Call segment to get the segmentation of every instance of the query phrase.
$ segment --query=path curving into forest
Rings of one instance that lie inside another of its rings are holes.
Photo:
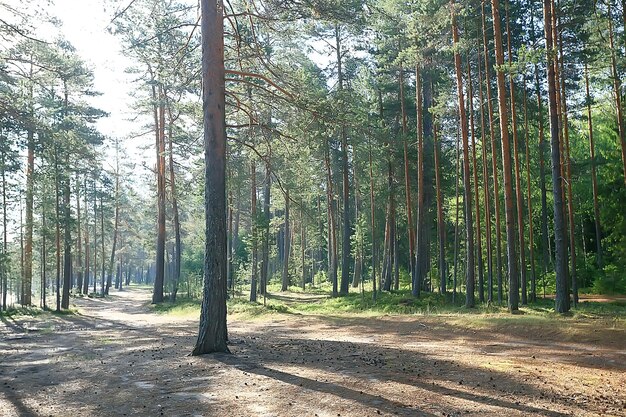
[[[372,317],[338,316],[328,317],[275,314],[249,320],[228,316],[232,355],[189,356],[197,331],[197,317],[155,314],[149,307],[150,293],[144,289],[132,288],[105,299],[74,299],[79,315],[47,315],[3,320],[0,326],[0,416],[326,416],[456,416],[509,415],[513,416],[626,415],[626,331],[622,327],[591,323],[589,330],[573,327],[557,333],[554,328],[527,328],[513,324],[506,328],[460,327],[455,317],[399,316]]]

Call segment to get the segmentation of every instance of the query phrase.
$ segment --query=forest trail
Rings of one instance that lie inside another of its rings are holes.
[[[153,313],[149,307],[150,293],[144,289],[132,288],[105,299],[72,299],[80,314],[4,319],[0,326],[0,416],[293,416],[330,417],[353,416],[479,416],[488,415],[509,416],[626,415],[626,330],[623,325],[590,319],[568,322],[568,328],[555,329],[553,320],[533,327],[519,325],[513,317],[508,326],[490,327],[478,318],[473,326],[461,325],[458,316],[386,316],[382,317],[338,316],[327,317],[274,314],[250,320],[229,316],[230,354],[189,357],[197,331],[197,318]]]

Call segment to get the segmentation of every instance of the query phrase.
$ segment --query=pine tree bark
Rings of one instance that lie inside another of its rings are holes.
[[[472,155],[472,167],[474,186],[474,191],[476,218],[476,229],[477,247],[476,249],[478,265],[478,274],[479,300],[481,303],[485,301],[484,296],[484,266],[482,252],[481,219],[478,173],[478,167],[476,153],[476,147],[473,100],[473,91],[471,69],[471,65],[468,58],[467,67],[468,101],[470,128]]]
[[[472,205],[472,196],[470,175],[469,146],[467,119],[465,107],[463,87],[463,74],[460,53],[455,49],[454,59],[455,63],[459,120],[461,127],[461,134],[463,149],[463,174],[465,217],[466,253],[466,300],[465,304],[466,308],[471,308],[475,306],[474,286],[475,282],[475,272],[474,255],[475,257]],[[452,15],[452,23],[453,43],[456,49],[459,42],[459,37],[456,17],[453,10]]]
[[[526,80],[524,77],[523,92],[524,118],[525,130],[525,158],[526,170],[527,192],[528,221],[529,233],[529,248],[531,281],[530,296],[530,302],[536,302],[536,274],[535,267],[534,244],[533,210],[531,187],[531,175],[530,152],[530,140],[527,99],[526,84]]]
[[[439,269],[440,279],[439,290],[441,294],[446,294],[447,280],[447,272],[445,254],[446,239],[445,230],[445,223],[443,209],[443,198],[441,184],[440,163],[439,158],[440,150],[440,146],[437,133],[437,125],[435,122],[433,127],[434,157],[434,163],[436,187],[437,217],[438,246],[439,250]]]
[[[422,84],[419,64],[415,66],[416,88],[416,119],[418,163],[417,169],[418,173],[417,217],[416,243],[417,249],[415,254],[412,295],[419,298],[423,286],[424,278],[424,272],[421,267],[423,264],[421,257],[424,252],[421,248],[424,244],[423,239],[424,233],[423,228],[425,227],[424,220],[424,193],[425,189],[424,178],[424,156],[423,107]]]
[[[291,249],[291,236],[290,213],[290,203],[289,190],[285,190],[285,218],[284,220],[285,224],[284,233],[285,231],[284,244],[284,258],[282,276],[282,280],[281,291],[287,291],[289,284],[289,261]]]
[[[556,288],[555,305],[555,310],[561,314],[570,310],[567,283],[567,250],[565,238],[565,222],[563,212],[563,199],[560,164],[561,160],[559,138],[559,116],[557,108],[555,64],[554,53],[554,45],[552,33],[552,26],[553,0],[543,0],[544,24],[547,55],[547,73],[550,123],[551,153],[554,211],[555,255]]]
[[[488,45],[485,8],[484,0],[481,4],[481,13],[483,44],[483,51],[485,63],[485,74],[490,135],[491,141],[493,186],[494,200],[495,227],[496,249],[496,267],[498,303],[502,305],[503,297],[502,248],[502,233],[501,224],[499,184],[497,152],[493,104],[492,103],[491,83]],[[489,289],[491,299],[493,298],[492,293],[493,289],[491,286]]]
[[[198,339],[191,355],[198,355],[215,352],[229,352],[227,345],[226,289],[226,265],[227,261],[226,244],[226,204],[225,163],[226,157],[225,98],[223,12],[223,1],[201,0],[202,17],[201,21],[202,43],[203,47],[202,62],[204,138],[205,162],[205,204],[206,218],[203,298]]]
[[[480,111],[480,122],[483,169],[482,173],[483,177],[483,193],[485,213],[485,228],[487,263],[487,300],[490,304],[493,300],[493,255],[492,244],[491,209],[489,187],[489,176],[487,154],[487,144],[485,132],[485,121],[484,100],[483,89],[482,85],[483,81],[480,56],[477,63],[478,71],[478,76]]]
[[[270,217],[270,204],[271,182],[271,176],[270,161],[265,161],[265,172],[263,210],[264,222],[262,248],[262,261],[261,274],[260,293],[265,295],[267,290],[267,285],[269,274],[269,249]]]
[[[252,266],[251,277],[250,302],[256,302],[257,298],[257,278],[258,264],[257,221],[257,202],[256,169],[256,164],[252,160],[250,169],[251,181],[251,208],[250,217],[252,233]]]
[[[590,90],[587,64],[585,64],[585,83],[586,93],[587,119],[589,142],[591,165],[592,193],[593,193],[594,220],[596,243],[596,262],[599,269],[603,269],[602,244],[602,237],[600,219],[600,213],[598,201],[598,189],[596,167],[595,145],[594,140]]]

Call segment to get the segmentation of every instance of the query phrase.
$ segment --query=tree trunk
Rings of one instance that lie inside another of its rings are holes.
[[[332,296],[335,297],[338,295],[337,270],[337,254],[336,235],[334,203],[332,181],[332,174],[330,166],[330,160],[328,143],[326,144],[325,153],[325,161],[327,177],[327,200],[328,222],[328,241],[329,274],[329,278],[332,284]]]
[[[454,237],[453,260],[454,264],[453,287],[452,300],[454,304],[456,301],[457,286],[458,266],[459,242],[459,210],[460,188],[459,184],[460,172],[460,137],[459,130],[457,127],[456,140],[456,144],[455,148],[456,152],[455,183],[455,218]]]
[[[555,254],[556,285],[555,310],[561,314],[570,310],[567,283],[567,269],[566,262],[567,254],[563,210],[563,199],[560,165],[561,161],[559,139],[559,116],[557,110],[556,85],[556,78],[553,51],[554,44],[552,34],[552,14],[553,0],[543,0],[545,34],[547,54],[547,75],[549,102],[552,170],[554,210]]]
[[[523,91],[524,118],[525,130],[525,156],[526,170],[527,192],[528,219],[529,235],[529,251],[531,267],[530,269],[531,275],[531,279],[530,302],[536,302],[536,276],[535,267],[534,244],[533,212],[531,186],[531,175],[530,152],[529,145],[530,139],[527,103],[526,78],[524,78]]]
[[[411,193],[409,169],[408,148],[408,138],[407,113],[405,104],[404,83],[404,69],[401,62],[399,70],[399,89],[402,125],[403,153],[404,166],[405,188],[407,219],[409,246],[409,270],[412,275],[415,276],[414,263],[415,250],[414,248],[415,240],[413,224],[412,210]],[[418,69],[416,66],[416,75],[420,74]],[[413,287],[415,287],[415,279],[413,276]],[[419,80],[415,87],[419,86]]]
[[[35,149],[34,134],[30,127],[27,134],[27,148],[26,187],[26,213],[25,227],[26,231],[24,256],[25,260],[24,265],[23,290],[24,297],[22,301],[24,305],[32,305],[32,279],[33,251],[33,221],[34,167],[34,153]],[[31,95],[32,97],[32,88]]]
[[[515,179],[515,190],[517,210],[517,227],[519,246],[519,260],[521,284],[521,305],[527,305],[527,281],[525,251],[525,238],[523,216],[523,205],[524,201],[521,183],[521,174],[519,152],[519,147],[515,93],[515,83],[513,73],[509,71],[509,86],[511,113],[511,124],[513,144],[513,155]],[[509,65],[512,66],[512,41],[509,20],[509,1],[507,0],[506,5],[506,21],[508,60]],[[509,292],[515,292],[519,298],[520,283],[515,280],[509,280]]]
[[[595,235],[596,239],[596,262],[599,269],[603,269],[602,246],[601,242],[602,238],[600,220],[600,214],[598,200],[598,189],[596,167],[595,146],[594,141],[590,91],[589,84],[589,80],[587,64],[585,64],[585,79],[588,129],[591,165],[591,174],[593,198]]]
[[[418,175],[417,217],[416,243],[415,264],[413,274],[413,283],[412,293],[414,297],[419,297],[423,286],[424,278],[424,272],[421,267],[423,264],[421,257],[424,252],[422,249],[425,224],[424,220],[425,218],[424,213],[425,209],[424,204],[425,185],[424,176],[424,155],[423,114],[423,102],[421,82],[420,66],[416,65],[415,69],[416,87],[416,119],[418,163],[417,171]],[[407,191],[409,189],[407,184]]]
[[[434,161],[436,188],[437,212],[437,228],[438,236],[439,258],[440,288],[441,295],[446,293],[447,279],[447,275],[445,253],[446,240],[445,233],[445,223],[443,209],[443,200],[441,184],[440,164],[439,159],[440,147],[437,134],[436,124],[434,124],[433,134],[434,140]]]
[[[61,259],[60,254],[61,254],[60,231],[60,216],[59,185],[60,177],[59,179],[58,153],[56,145],[54,147],[55,180],[55,218],[56,228],[55,232],[56,248],[56,311],[60,313],[61,307],[61,297],[60,293],[61,277]]]
[[[485,232],[486,242],[487,264],[487,299],[488,303],[493,302],[493,255],[492,244],[491,210],[489,188],[489,176],[487,156],[487,144],[485,132],[485,121],[484,100],[482,82],[481,62],[480,57],[477,61],[478,73],[479,96],[480,108],[480,122],[483,168],[482,174],[483,176],[483,192],[485,212]],[[483,288],[478,290],[482,292]]]
[[[3,220],[2,222],[3,226],[3,232],[2,253],[4,257],[8,252],[8,240],[7,217],[7,202],[6,198],[7,192],[6,169],[6,156],[4,147],[0,147],[1,157],[2,180]],[[7,311],[8,277],[8,270],[5,262],[0,263],[0,269],[2,284],[2,310]]]
[[[471,201],[472,197],[470,174],[469,147],[467,119],[464,100],[461,59],[459,52],[456,50],[454,56],[456,75],[459,116],[459,122],[461,126],[461,133],[463,148],[463,178],[464,188],[466,247],[466,308],[471,308],[475,306],[474,288],[475,278],[474,251],[474,236]],[[456,18],[453,10],[452,17],[452,21],[453,43],[455,47],[459,44],[459,37]]]
[[[87,178],[85,175],[84,182],[84,194],[85,218],[84,222],[85,226],[84,236],[85,252],[85,274],[83,282],[83,294],[88,294],[89,290],[90,268],[90,253],[89,230],[89,225],[87,213],[88,212],[87,195]]]
[[[180,278],[181,268],[181,259],[182,249],[179,214],[177,190],[174,165],[173,152],[173,126],[174,122],[172,114],[171,108],[168,104],[168,139],[169,167],[170,189],[172,204],[173,225],[175,238],[173,262],[172,287],[172,291],[170,295],[170,301],[175,303],[177,295]]]
[[[257,298],[257,281],[258,261],[257,238],[257,200],[256,177],[256,166],[254,161],[252,161],[250,170],[251,178],[251,210],[250,215],[252,234],[252,264],[251,279],[250,302],[256,302]]]
[[[621,152],[623,168],[624,181],[626,185],[626,127],[624,123],[622,101],[621,93],[622,95],[621,79],[618,71],[614,41],[613,24],[611,9],[611,2],[607,2],[608,12],[607,10],[609,26],[608,28],[609,36],[609,44],[611,55],[611,73],[613,81],[613,92],[615,101],[618,132],[621,148]],[[626,12],[624,12],[624,16],[626,16]]]
[[[469,59],[467,64],[468,68],[467,77],[468,89],[468,100],[470,127],[472,154],[472,166],[474,186],[474,195],[476,210],[476,229],[477,247],[478,275],[479,297],[480,303],[484,302],[484,268],[482,252],[481,219],[479,191],[478,174],[478,167],[476,153],[475,124],[474,123],[473,92],[471,69],[471,65]]]
[[[370,192],[371,230],[372,242],[372,287],[373,292],[372,296],[374,301],[376,301],[377,293],[377,279],[376,275],[377,267],[377,245],[375,221],[375,203],[374,186],[372,162],[372,151],[370,139],[368,136],[369,166]]]
[[[227,260],[226,245],[225,157],[226,143],[225,118],[224,44],[223,31],[223,0],[213,1],[201,0],[202,16],[201,21],[203,50],[202,55],[203,104],[205,161],[205,192],[206,230],[203,300],[200,319],[199,335],[192,354],[197,355],[215,352],[228,352],[227,342],[226,307],[226,264]]]
[[[82,229],[81,220],[80,197],[80,181],[77,175],[76,182],[76,196],[77,218],[77,241],[76,239],[77,247],[77,286],[78,292],[82,294],[83,282],[83,269],[82,246]]]
[[[489,123],[491,143],[493,184],[494,200],[495,227],[496,249],[496,270],[498,290],[498,304],[502,304],[503,298],[502,252],[501,233],[499,182],[497,163],[497,151],[495,131],[494,113],[493,109],[489,68],[489,57],[485,10],[485,1],[481,2],[481,12],[483,43],[483,50],[485,62],[485,74]],[[489,289],[489,296],[492,300],[492,286]]]
[[[541,194],[541,224],[542,258],[542,267],[543,271],[542,275],[543,299],[546,295],[546,285],[545,280],[548,272],[551,256],[549,248],[547,195],[545,165],[545,149],[546,145],[544,131],[543,115],[539,75],[538,66],[535,64],[534,68],[535,72],[535,85],[537,98],[538,110],[537,119],[538,117],[539,141],[539,167],[540,169],[539,182]]]
[[[69,299],[71,284],[71,219],[70,196],[70,179],[68,174],[64,181],[63,192],[64,224],[64,257],[63,280],[63,290],[61,307],[64,309],[69,309]]]
[[[287,291],[289,284],[289,261],[291,246],[291,235],[289,214],[289,207],[290,203],[289,190],[285,190],[285,221],[284,254],[284,258],[282,276],[282,280],[281,291]]]
[[[107,282],[105,290],[105,295],[108,295],[111,284],[113,271],[116,252],[117,246],[119,222],[119,150],[119,144],[116,140],[116,160],[115,183],[115,213],[113,235],[111,253],[109,261]],[[116,289],[117,287],[118,281],[116,278]]]
[[[165,110],[163,101],[164,100],[162,86],[159,86],[158,96],[153,85],[153,99],[157,108],[154,113],[155,121],[156,141],[157,159],[156,157],[157,185],[157,231],[156,254],[156,272],[153,292],[152,303],[162,303],[164,298],[163,292],[165,273],[165,247],[166,235],[165,189]]]
[[[342,124],[341,129],[342,172],[343,210],[342,258],[341,281],[339,291],[339,295],[347,295],[349,290],[350,270],[349,264],[351,252],[351,238],[349,192],[349,180],[348,147],[346,126]],[[338,82],[339,92],[343,91],[342,51],[341,46],[341,29],[338,23],[335,26],[336,48],[338,75]]]
[[[265,295],[267,291],[267,286],[269,275],[269,245],[270,223],[270,204],[271,182],[271,178],[270,161],[265,161],[265,177],[263,195],[264,193],[263,208],[263,216],[264,220],[263,231],[262,252],[261,281],[260,290],[261,294]]]
[[[502,160],[504,184],[505,211],[506,223],[507,247],[508,274],[509,276],[509,310],[512,312],[518,310],[518,280],[517,259],[515,247],[515,209],[513,199],[513,192],[511,166],[511,158],[508,127],[508,118],[505,79],[503,70],[504,60],[501,25],[500,24],[499,0],[492,0],[492,9],[495,45],[497,72],[498,99],[502,145]]]

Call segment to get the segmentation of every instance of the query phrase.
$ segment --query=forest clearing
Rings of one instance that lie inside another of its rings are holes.
[[[257,316],[239,312],[229,315],[229,354],[189,356],[197,331],[197,310],[167,315],[149,306],[150,292],[144,288],[131,287],[108,298],[75,298],[75,315],[2,317],[0,329],[0,416],[14,416],[248,416],[481,416],[488,415],[511,416],[618,416],[626,414],[626,323],[623,316],[597,315],[563,318],[535,316],[529,320],[516,315],[517,322],[498,314],[462,314],[454,315],[288,314],[276,312]]]

